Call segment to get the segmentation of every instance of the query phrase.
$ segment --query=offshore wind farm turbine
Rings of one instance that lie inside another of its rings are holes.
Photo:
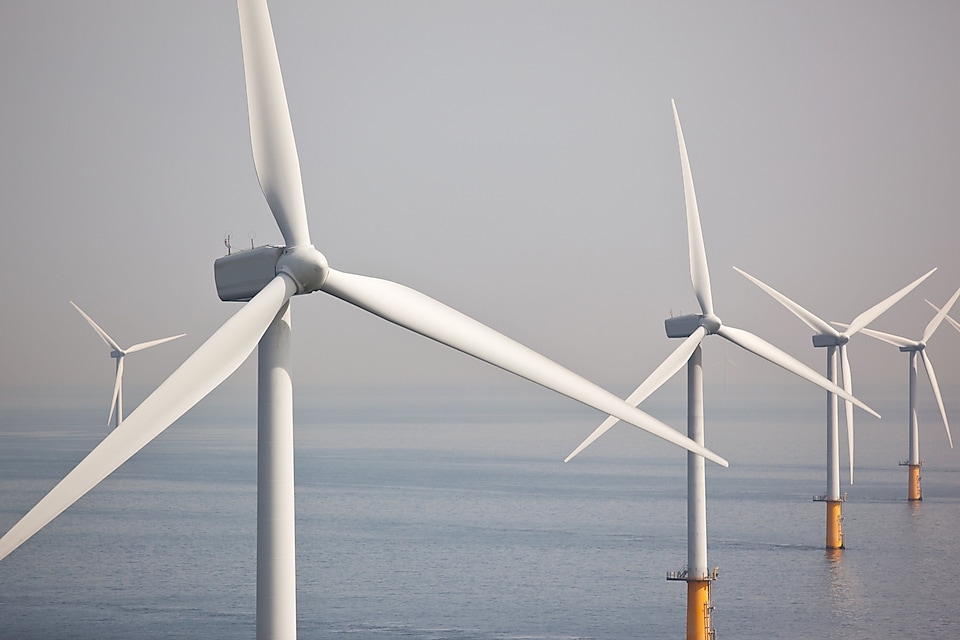
[[[828,323],[776,290],[735,266],[734,269],[783,305],[815,332],[812,340],[814,347],[826,347],[826,373],[831,382],[838,383],[838,367],[842,372],[842,386],[848,393],[852,393],[852,374],[847,351],[847,345],[851,337],[875,320],[905,296],[933,273],[935,268],[856,317],[844,331],[839,332]],[[827,396],[827,494],[813,498],[826,503],[826,549],[844,549],[845,543],[842,527],[842,503],[844,498],[840,491],[839,440],[839,422],[838,399],[836,395],[828,391]],[[846,401],[845,413],[847,433],[850,485],[854,480],[854,442],[853,403]]]
[[[702,313],[668,318],[664,322],[667,338],[685,338],[680,345],[626,400],[631,404],[639,404],[687,364],[687,414],[688,436],[699,444],[704,444],[702,353],[701,341],[708,335],[717,334],[736,345],[842,397],[875,414],[870,408],[836,385],[781,350],[750,332],[724,325],[714,311],[708,266],[690,165],[676,106],[672,100],[673,112],[679,147],[685,199],[691,281]],[[716,579],[716,570],[710,571],[707,560],[706,499],[704,459],[698,455],[687,454],[687,563],[684,570],[668,573],[667,579],[686,581],[687,588],[686,637],[690,640],[704,640],[714,634],[711,619],[711,582]],[[619,421],[615,416],[610,416],[564,461],[569,461]]]
[[[258,346],[258,382],[257,638],[295,638],[296,634],[292,383],[290,371],[291,349],[291,296],[323,291],[375,315],[610,414],[726,467],[724,459],[624,401],[528,348],[425,295],[397,283],[333,270],[312,243],[309,233],[298,157],[266,0],[239,0],[238,5],[253,157],[261,188],[284,238],[286,247],[262,247],[225,256],[214,263],[218,293],[223,300],[248,301],[9,531],[0,540],[0,559],[8,555],[139,451],[235,371]]]
[[[115,428],[123,421],[122,394],[122,379],[124,368],[124,356],[174,340],[185,335],[183,334],[137,344],[124,349],[114,340],[78,306],[71,301],[71,305],[76,309],[101,338],[112,350],[110,354],[116,361],[116,368],[115,381],[107,423],[108,427],[113,420]]]
[[[953,448],[952,438],[941,393],[932,362],[926,350],[927,342],[939,327],[960,295],[959,288],[946,304],[936,314],[926,326],[920,340],[915,340],[865,328],[861,332],[876,339],[898,347],[900,351],[909,353],[908,430],[908,459],[899,464],[908,467],[908,500],[915,501],[922,500],[920,469],[922,462],[919,456],[919,433],[917,407],[917,359],[922,361],[933,391],[947,435],[949,446]],[[834,322],[835,326],[846,327],[845,324]]]

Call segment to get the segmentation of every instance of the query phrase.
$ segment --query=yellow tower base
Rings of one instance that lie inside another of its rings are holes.
[[[712,624],[712,616],[713,608],[711,596],[711,583],[718,577],[718,568],[714,567],[703,579],[696,579],[689,577],[687,566],[679,571],[667,572],[667,581],[685,581],[687,585],[687,601],[686,634],[687,640],[715,640],[716,632]]]
[[[842,527],[842,501],[838,500],[826,500],[826,549],[840,549],[844,548],[844,539]]]
[[[912,501],[922,500],[921,480],[920,471],[920,465],[914,465],[910,464],[908,467],[908,499]]]
[[[715,637],[710,615],[712,610],[710,594],[711,580],[687,580],[687,611],[686,634],[687,640],[707,640]]]

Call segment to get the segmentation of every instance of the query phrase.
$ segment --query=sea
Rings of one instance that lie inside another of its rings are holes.
[[[296,394],[297,613],[299,638],[448,640],[684,638],[686,588],[665,578],[686,563],[686,454],[622,423],[568,464],[561,462],[604,416],[528,384],[490,389],[370,389],[326,387]],[[791,386],[758,392],[714,386],[706,394],[706,445],[730,460],[730,469],[707,463],[708,562],[719,569],[712,595],[717,638],[784,639],[960,638],[960,450],[951,450],[931,398],[921,416],[922,502],[906,500],[906,389],[858,394],[886,415],[882,422],[858,413],[856,484],[849,484],[843,446],[845,550],[825,551],[825,504],[811,500],[827,488],[823,395]],[[255,637],[256,417],[254,394],[216,392],[0,564],[0,636],[3,640],[246,639]],[[0,405],[0,528],[5,532],[105,435],[105,397],[103,402],[6,398]],[[652,397],[642,408],[680,430],[686,430],[682,388]]]

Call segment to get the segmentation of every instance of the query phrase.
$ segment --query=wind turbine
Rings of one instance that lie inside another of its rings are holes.
[[[959,288],[943,308],[939,310],[927,325],[919,341],[865,328],[860,331],[866,335],[898,347],[900,351],[909,353],[909,394],[908,417],[908,460],[899,464],[908,467],[908,500],[913,501],[922,500],[920,469],[922,463],[919,456],[919,433],[917,409],[917,363],[918,357],[922,361],[932,388],[946,430],[949,446],[954,448],[942,396],[931,359],[926,350],[927,343],[938,328],[960,295]],[[835,326],[846,327],[845,324],[834,322]]]
[[[291,318],[289,303],[291,296],[322,291],[405,328],[535,382],[619,418],[726,467],[727,461],[657,420],[543,356],[423,294],[393,282],[336,271],[310,241],[299,164],[270,18],[265,0],[239,0],[238,6],[253,155],[260,185],[287,246],[263,247],[222,257],[214,264],[218,293],[223,300],[248,301],[31,510],[0,539],[0,560],[9,554],[140,450],[230,375],[259,344],[258,385],[257,638],[292,638],[296,636],[292,384],[290,372]]]
[[[826,347],[826,375],[834,383],[838,383],[838,361],[842,375],[842,386],[848,393],[852,393],[852,375],[847,352],[847,344],[851,337],[875,320],[932,274],[935,268],[882,301],[857,316],[843,332],[839,332],[828,323],[768,285],[735,266],[734,269],[783,305],[815,332],[812,340],[814,347]],[[827,398],[827,494],[813,498],[826,503],[826,549],[840,549],[845,547],[842,527],[842,503],[844,499],[840,491],[839,436],[838,397],[828,391]],[[850,483],[854,482],[854,444],[853,403],[845,401]]]
[[[136,344],[126,349],[121,348],[112,338],[77,305],[71,301],[73,306],[112,350],[110,354],[116,361],[116,375],[110,409],[107,422],[108,427],[115,417],[114,428],[123,422],[122,399],[122,378],[124,367],[124,357],[129,354],[137,352],[182,337],[187,334],[181,334],[147,342]]]
[[[665,319],[665,329],[668,338],[685,338],[680,345],[626,400],[631,404],[639,404],[687,364],[687,414],[688,436],[699,444],[704,444],[702,356],[701,342],[708,335],[717,334],[736,345],[842,397],[875,414],[870,408],[802,363],[752,333],[724,325],[714,311],[707,261],[691,171],[677,109],[672,100],[673,112],[679,147],[685,197],[691,281],[702,313]],[[682,571],[668,573],[667,579],[687,581],[687,638],[700,640],[711,636],[713,631],[710,615],[713,608],[710,600],[711,582],[716,579],[716,570],[709,571],[707,559],[705,473],[703,457],[687,454],[688,521],[687,534],[687,565]],[[611,415],[564,461],[569,461],[619,421]]]
[[[723,380],[724,392],[728,391],[728,369],[730,365],[738,366],[736,361],[729,357],[728,351],[725,347],[724,356],[721,360],[716,361],[714,364],[723,366]]]

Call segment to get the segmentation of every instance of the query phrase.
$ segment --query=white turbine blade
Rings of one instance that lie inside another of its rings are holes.
[[[117,367],[114,387],[111,401],[110,410],[108,417],[107,426],[111,425],[112,417],[116,409],[117,411],[118,398],[121,392],[123,368],[123,356],[120,356],[117,360]],[[122,416],[119,416],[119,421],[122,421]]]
[[[947,435],[950,447],[953,448],[952,438],[942,397],[932,362],[925,349],[920,351],[920,355],[923,362],[934,393]]]
[[[77,305],[71,301],[71,303],[74,307],[96,332],[107,345],[119,352],[123,351],[115,341],[96,323],[82,310]]]
[[[682,130],[675,102],[671,100],[674,116],[680,154],[684,191],[687,220],[689,255],[692,284],[703,315],[713,315],[712,295],[708,268],[693,180]]]
[[[706,328],[699,327],[657,368],[648,377],[626,400],[629,405],[634,406],[638,405],[667,381],[687,362],[706,334]],[[609,416],[563,461],[568,462],[596,440],[619,421],[619,417]]]
[[[185,336],[187,334],[180,334],[178,335],[137,344],[130,347],[124,352],[129,354],[144,350]]]
[[[895,346],[902,347],[913,347],[918,345],[917,341],[887,333],[865,328],[857,332],[868,336]],[[845,329],[850,325],[834,321],[831,323]]]
[[[724,325],[718,330],[718,334],[737,345],[799,376],[844,399],[849,400],[875,416],[879,418],[879,414],[862,402],[788,354],[757,336],[749,332]]]
[[[956,330],[960,331],[960,323],[947,314],[944,319],[953,326]],[[930,306],[936,311],[939,312],[941,308],[937,306],[929,300],[925,298],[925,302]]]
[[[297,288],[287,276],[277,276],[219,329],[148,397],[137,409],[114,430],[32,509],[0,539],[0,559],[4,558],[80,498],[157,436],[235,371],[249,355],[279,311]]]
[[[839,337],[839,333],[828,323],[768,285],[742,270],[734,266],[734,270],[738,272],[779,302],[813,330],[820,333]]]
[[[310,239],[303,192],[299,161],[280,68],[269,12],[265,0],[238,0],[243,59],[253,156],[261,188],[280,229],[287,247],[310,245]]]
[[[845,413],[848,444],[848,448],[850,484],[854,484],[854,416],[853,403],[849,401],[845,400]],[[841,361],[842,383],[843,388],[848,394],[852,395],[852,374],[848,357],[846,344],[842,344],[839,348]]]
[[[926,326],[921,341],[926,343],[929,339],[933,335],[953,306],[960,294],[960,287],[951,298]]]
[[[846,335],[851,336],[870,324],[882,314],[915,288],[932,274],[937,269],[935,268],[887,298],[856,317],[849,325],[845,333]]]
[[[613,415],[670,442],[727,467],[725,460],[659,421],[558,364],[469,317],[419,292],[394,282],[330,270],[322,290],[389,321],[593,407],[608,415]]]
[[[699,327],[672,352],[625,401],[634,406],[638,405],[677,373],[689,359],[701,342],[706,334],[706,330],[703,326]]]

